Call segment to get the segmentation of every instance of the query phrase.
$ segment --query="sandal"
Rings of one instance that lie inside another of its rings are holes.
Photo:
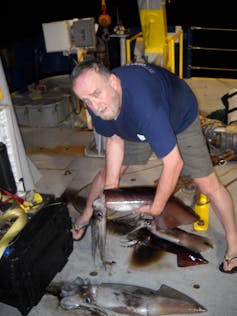
[[[85,222],[79,225],[75,223],[76,224],[73,224],[72,230],[76,231],[77,233],[81,230],[84,230],[80,238],[77,239],[73,238],[74,241],[80,241],[85,235],[88,227],[90,223],[89,221],[87,222]]]
[[[229,256],[225,255],[224,258],[224,262],[219,266],[219,270],[222,272],[230,274],[237,273],[237,266],[234,267],[230,270],[224,270],[224,263],[225,261],[228,265],[233,259],[237,259],[237,253],[235,254],[234,254],[231,256]]]

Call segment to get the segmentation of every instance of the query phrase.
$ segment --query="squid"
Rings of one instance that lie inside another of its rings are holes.
[[[198,313],[207,311],[206,308],[201,305],[189,296],[179,291],[164,284],[163,283],[157,291],[146,287],[131,284],[117,283],[92,283],[88,278],[84,279],[78,277],[74,280],[63,285],[60,294],[60,305],[64,310],[81,309],[88,310],[97,315],[110,316],[111,312],[115,315],[151,316]]]
[[[209,263],[200,253],[213,247],[209,238],[192,233],[186,232],[178,226],[192,224],[200,219],[193,209],[174,196],[170,197],[161,215],[155,217],[145,214],[135,214],[133,211],[143,205],[151,204],[155,196],[156,188],[147,186],[132,187],[105,190],[101,196],[94,200],[93,205],[93,216],[91,224],[92,242],[92,255],[95,261],[97,250],[105,267],[106,265],[106,249],[107,227],[110,222],[115,223],[126,228],[127,232],[125,235],[127,242],[123,243],[124,245],[137,247],[142,245],[156,249],[162,249],[177,255],[177,263],[179,267],[184,267],[192,265],[204,264]]]

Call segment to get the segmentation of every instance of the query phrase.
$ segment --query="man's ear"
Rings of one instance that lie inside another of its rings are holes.
[[[113,74],[110,74],[109,80],[110,84],[113,88],[117,90],[119,82],[117,77]]]

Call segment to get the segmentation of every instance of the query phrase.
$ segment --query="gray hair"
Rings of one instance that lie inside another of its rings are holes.
[[[82,62],[77,64],[74,68],[71,74],[72,87],[74,84],[76,79],[81,75],[86,72],[90,70],[94,70],[97,73],[101,74],[104,78],[104,79],[108,79],[111,74],[112,73],[110,69],[109,69],[102,63],[101,63],[94,61],[84,61]]]

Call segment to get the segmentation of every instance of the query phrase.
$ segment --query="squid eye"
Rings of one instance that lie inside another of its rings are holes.
[[[90,297],[89,299],[88,296],[85,300],[86,303],[91,303]]]

